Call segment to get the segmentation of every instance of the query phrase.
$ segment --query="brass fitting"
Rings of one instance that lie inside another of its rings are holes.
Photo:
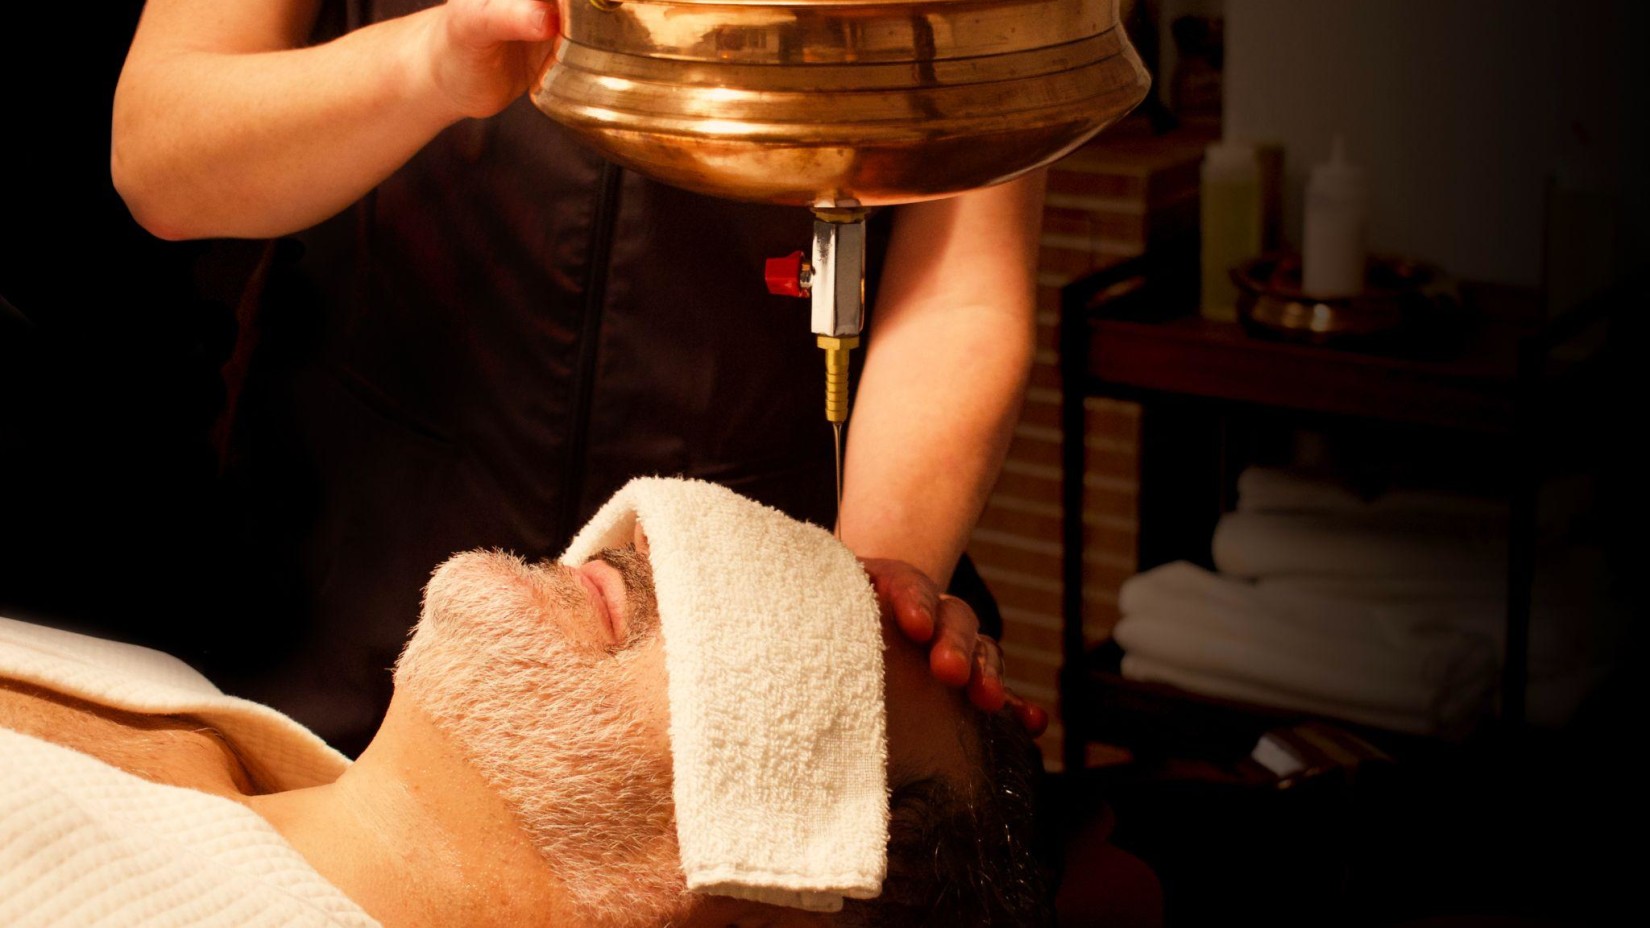
[[[849,408],[849,365],[850,351],[859,345],[859,337],[837,337],[820,335],[816,339],[818,346],[826,351],[826,419],[833,423],[845,423]]]

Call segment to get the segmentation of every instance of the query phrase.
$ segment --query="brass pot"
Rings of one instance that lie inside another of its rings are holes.
[[[613,161],[677,186],[719,197],[803,206],[874,206],[935,198],[1009,179],[1061,157],[1133,108],[1146,94],[1149,78],[1121,28],[1116,0],[560,0],[563,30],[531,94],[535,104]]]

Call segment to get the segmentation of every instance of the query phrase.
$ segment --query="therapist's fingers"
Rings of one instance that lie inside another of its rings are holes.
[[[1047,729],[1049,722],[1049,716],[1046,710],[1010,691],[1005,691],[1005,701],[1010,710],[1023,727],[1035,738],[1043,734]]]
[[[986,650],[980,651],[979,619],[970,606],[961,599],[940,592],[937,585],[925,573],[907,562],[891,559],[867,558],[860,560],[871,581],[883,616],[894,623],[906,637],[920,644],[931,644],[929,655],[930,670],[935,678],[951,687],[968,687],[978,678],[979,684],[970,688],[975,704],[993,711],[1002,706],[1001,655],[994,641],[989,640]]]
[[[450,19],[455,40],[474,47],[506,42],[542,42],[554,38],[559,27],[555,4],[536,0],[449,0],[446,12]]]
[[[559,28],[554,4],[529,0],[450,0],[435,8],[430,27],[417,33],[427,69],[423,69],[451,108],[448,114],[486,118],[500,111],[529,87],[541,68]]]
[[[978,618],[966,602],[954,596],[941,593],[936,614],[937,629],[933,646],[930,651],[930,668],[935,678],[948,685],[956,687],[965,687],[974,676],[975,654],[978,637]]]
[[[975,669],[967,690],[971,704],[984,711],[996,712],[1006,707],[1025,730],[1035,738],[1044,733],[1048,727],[1049,717],[1047,711],[1013,692],[1004,679],[1004,664],[1001,646],[995,639],[983,634],[978,637],[975,655]]]
[[[967,694],[973,705],[986,712],[996,712],[1004,706],[1007,694],[1002,678],[1003,664],[1001,649],[994,639],[986,635],[978,635],[976,641],[972,674],[967,685]]]
[[[892,559],[868,558],[860,560],[875,590],[882,616],[892,620],[907,638],[919,644],[932,640],[937,626],[939,607],[939,592],[936,585],[922,571],[906,562]]]

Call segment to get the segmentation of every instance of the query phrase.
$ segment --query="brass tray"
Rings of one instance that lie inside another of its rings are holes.
[[[1460,320],[1452,281],[1435,266],[1402,258],[1372,257],[1367,266],[1365,291],[1350,297],[1327,299],[1312,297],[1301,292],[1301,260],[1296,254],[1272,254],[1249,260],[1230,271],[1239,291],[1238,320],[1251,335],[1303,343],[1363,347],[1381,346],[1425,339],[1430,334],[1441,334]]]

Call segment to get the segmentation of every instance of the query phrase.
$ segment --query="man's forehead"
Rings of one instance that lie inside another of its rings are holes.
[[[884,622],[885,658],[889,783],[893,786],[936,778],[959,788],[971,781],[978,749],[969,719],[972,708],[961,691],[946,686],[934,678],[927,663],[927,649],[905,638],[892,623]],[[631,542],[599,551],[593,557],[618,563],[625,560],[651,583],[652,566],[644,532],[637,526]]]
[[[888,645],[885,654],[890,781],[896,783],[937,776],[959,788],[971,781],[977,750],[970,720],[973,711],[961,691],[944,685],[933,676],[928,663],[927,648],[908,640],[890,623],[885,623],[885,636]]]
[[[875,890],[886,857],[887,795],[883,644],[877,599],[857,558],[827,531],[715,484],[691,480],[640,477],[616,493],[575,537],[560,560],[567,565],[581,563],[596,551],[631,541],[635,525],[644,527],[658,609],[665,692],[682,864],[689,888],[722,887],[731,895],[791,893],[805,909]],[[784,770],[784,783],[773,782],[775,770]]]

